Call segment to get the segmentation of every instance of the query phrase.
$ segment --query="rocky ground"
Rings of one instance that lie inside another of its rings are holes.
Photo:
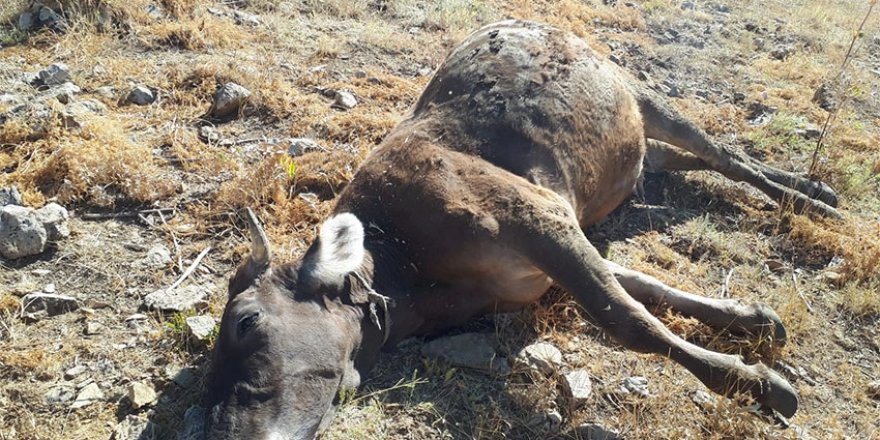
[[[266,223],[280,261],[299,256],[361,160],[407,111],[447,52],[472,29],[501,18],[534,18],[571,30],[669,99],[717,139],[783,168],[814,173],[837,189],[845,221],[826,222],[790,215],[751,188],[706,172],[647,175],[644,194],[629,201],[587,234],[607,257],[694,293],[764,301],[776,309],[790,329],[786,347],[711,331],[695,321],[658,309],[670,329],[704,346],[771,364],[799,389],[803,407],[792,420],[769,420],[749,410],[748,402],[734,402],[711,395],[680,367],[663,359],[626,352],[609,340],[565,293],[554,288],[541,302],[519,313],[482,318],[446,335],[408,340],[384,355],[363,389],[347,401],[324,439],[765,438],[880,438],[880,187],[880,10],[868,17],[847,58],[853,34],[868,11],[870,1],[609,1],[587,0],[491,1],[353,0],[146,1],[67,0],[0,4],[0,305],[0,439],[197,439],[200,398],[229,273],[248,251],[239,210],[252,206]],[[811,168],[817,139],[824,145]]]

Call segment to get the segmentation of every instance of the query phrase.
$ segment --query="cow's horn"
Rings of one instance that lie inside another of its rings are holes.
[[[252,242],[251,257],[252,261],[260,265],[268,265],[270,260],[271,254],[269,243],[264,230],[261,226],[257,217],[251,208],[246,208],[246,216]]]

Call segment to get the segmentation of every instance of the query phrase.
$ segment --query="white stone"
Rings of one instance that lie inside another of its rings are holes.
[[[45,250],[48,237],[45,228],[32,209],[14,205],[8,205],[0,208],[0,256],[9,259],[16,259],[39,254]]]
[[[157,393],[151,385],[140,382],[135,382],[130,385],[127,392],[127,396],[133,408],[137,409],[150,404],[157,399]]]
[[[578,369],[564,375],[562,380],[563,388],[568,397],[576,404],[584,403],[592,394],[592,384],[588,372],[582,369]]]
[[[354,95],[350,92],[345,90],[340,90],[335,93],[335,97],[332,106],[334,108],[345,110],[349,110],[353,108],[358,104],[357,100]]]
[[[223,85],[215,92],[213,103],[210,111],[210,115],[216,118],[228,118],[234,116],[247,101],[251,94],[249,90],[240,85],[231,82]]]
[[[8,187],[0,188],[0,207],[11,205],[22,205],[22,200],[21,195],[18,189],[14,187]]]
[[[619,390],[624,393],[632,393],[637,394],[643,397],[649,397],[650,395],[648,388],[648,381],[645,377],[637,376],[628,377],[623,380]]]
[[[325,149],[312,139],[308,138],[292,138],[287,141],[291,144],[288,150],[288,154],[295,157],[313,151],[325,151]]]
[[[618,432],[612,429],[609,429],[597,423],[585,423],[577,427],[576,431],[578,435],[578,438],[585,440],[618,440],[621,438]]]
[[[111,440],[157,440],[165,438],[162,434],[159,426],[145,418],[139,417],[135,415],[129,415],[117,424],[113,431]]]
[[[73,399],[75,395],[75,391],[72,387],[66,386],[60,386],[51,389],[43,396],[47,404],[51,404],[64,403],[69,401]]]
[[[129,93],[126,98],[126,102],[137,105],[149,105],[155,101],[155,95],[152,90],[147,87],[142,85],[138,85],[133,88]]]
[[[65,371],[64,375],[65,379],[70,380],[75,378],[79,376],[87,371],[87,367],[81,364],[70,368]]]
[[[47,239],[50,241],[57,241],[70,235],[70,231],[68,225],[69,215],[67,210],[59,204],[52,202],[35,211],[37,219],[41,222],[47,233]]]
[[[103,399],[104,395],[97,383],[90,383],[83,388],[79,393],[71,406],[71,409],[78,409],[90,405]]]
[[[86,325],[85,330],[85,335],[96,335],[102,333],[105,327],[101,324],[93,321],[89,321]]]
[[[434,339],[423,346],[421,351],[424,356],[440,360],[452,366],[500,374],[508,373],[509,367],[506,359],[498,356],[495,347],[494,336],[486,333],[465,333],[462,334]]]
[[[553,374],[562,363],[562,354],[556,347],[549,343],[543,342],[538,342],[523,348],[517,355],[514,362],[519,365],[543,373],[541,374],[549,375]]]
[[[22,314],[25,315],[40,313],[45,311],[50,316],[56,315],[72,311],[78,309],[78,303],[76,299],[72,297],[63,295],[43,293],[31,293],[26,295],[22,299]]]
[[[173,262],[170,251],[164,244],[155,244],[147,251],[147,255],[142,259],[137,262],[137,265],[148,268],[159,269],[164,267]]]
[[[213,286],[208,287],[206,286],[190,285],[185,287],[179,287],[173,290],[167,289],[159,289],[149,294],[144,298],[144,302],[147,307],[154,310],[173,311],[179,312],[188,310],[206,305],[206,298],[209,291]]]
[[[233,17],[236,23],[240,25],[255,26],[259,26],[261,23],[258,17],[254,15],[238,10],[233,10]]]
[[[216,323],[213,317],[208,315],[201,315],[197,316],[186,317],[186,324],[189,330],[189,334],[195,339],[199,341],[204,341],[213,333]]]

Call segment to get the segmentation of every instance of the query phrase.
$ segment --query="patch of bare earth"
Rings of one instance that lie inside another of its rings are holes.
[[[838,75],[853,32],[869,7],[868,0],[799,0],[795,2],[520,0],[247,1],[243,2],[64,0],[44,2],[64,23],[18,30],[20,13],[32,10],[30,2],[3,2],[0,15],[0,187],[18,186],[28,207],[55,201],[71,209],[71,236],[36,256],[0,264],[0,439],[105,439],[131,415],[153,422],[164,438],[175,438],[185,410],[199,401],[212,344],[191,339],[184,319],[201,313],[218,318],[225,302],[225,278],[248,250],[237,211],[246,206],[258,210],[283,261],[301,254],[362,159],[404,115],[448,50],[471,30],[498,18],[538,19],[571,30],[651,84],[718,139],[783,168],[806,172],[816,143],[810,129],[823,126],[829,113],[813,95],[824,84],[841,108],[823,143],[817,172],[840,193],[844,222],[819,222],[781,212],[757,191],[707,172],[647,175],[644,197],[631,199],[587,234],[609,258],[693,293],[768,302],[788,324],[789,342],[784,348],[723,333],[664,310],[657,311],[673,331],[703,346],[771,364],[791,381],[801,395],[801,408],[785,430],[749,412],[745,402],[703,398],[704,388],[680,366],[661,358],[630,353],[613,344],[566,293],[554,289],[539,303],[517,314],[479,319],[460,330],[493,333],[501,354],[510,355],[538,339],[561,349],[564,365],[548,376],[517,370],[505,376],[458,369],[420,356],[423,340],[409,340],[383,356],[363,389],[346,403],[324,439],[499,439],[587,438],[581,425],[594,422],[627,438],[816,438],[878,438],[880,405],[868,384],[880,378],[880,107],[880,10],[869,18],[844,74]],[[106,109],[68,118],[65,103],[24,81],[28,75],[60,61],[68,65],[77,88],[71,102],[97,101]],[[174,283],[208,246],[206,256],[180,286],[207,290],[207,301],[191,312],[165,313],[144,310],[144,296]],[[53,289],[78,301],[79,309],[50,317],[21,317],[22,296]],[[252,92],[230,121],[209,117],[214,90],[232,81]],[[562,374],[577,367],[588,371],[594,391],[587,401],[574,404],[561,389]],[[137,409],[127,394],[135,382],[146,383],[160,395]],[[621,382],[636,375],[647,379],[648,396],[620,393]],[[156,100],[144,106],[127,102],[128,93],[139,84],[151,90]],[[71,408],[80,393],[95,383],[102,394],[83,407]],[[340,89],[352,93],[358,105],[346,110],[331,106]],[[315,144],[289,158],[290,146],[305,137]],[[151,259],[160,244],[169,258]],[[14,111],[23,102],[43,105]]]

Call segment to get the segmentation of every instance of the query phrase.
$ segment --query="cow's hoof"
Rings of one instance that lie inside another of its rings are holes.
[[[785,345],[787,338],[787,331],[781,319],[772,308],[762,303],[755,303],[745,307],[749,310],[743,314],[747,315],[742,320],[738,322],[740,330],[761,337],[770,336],[775,344]]]
[[[758,403],[764,406],[774,409],[786,418],[790,418],[796,413],[799,403],[797,393],[791,385],[778,373],[762,364],[756,364],[753,367],[758,375],[763,377],[749,391]]]
[[[814,186],[812,194],[808,194],[810,197],[823,202],[832,207],[836,208],[838,205],[838,198],[832,187],[821,181],[813,182]]]
[[[761,325],[762,331],[758,333],[759,335],[768,334],[771,336],[773,341],[781,345],[785,344],[787,340],[787,331],[781,319],[774,310],[765,304],[760,303],[754,305],[757,314],[762,323]]]

